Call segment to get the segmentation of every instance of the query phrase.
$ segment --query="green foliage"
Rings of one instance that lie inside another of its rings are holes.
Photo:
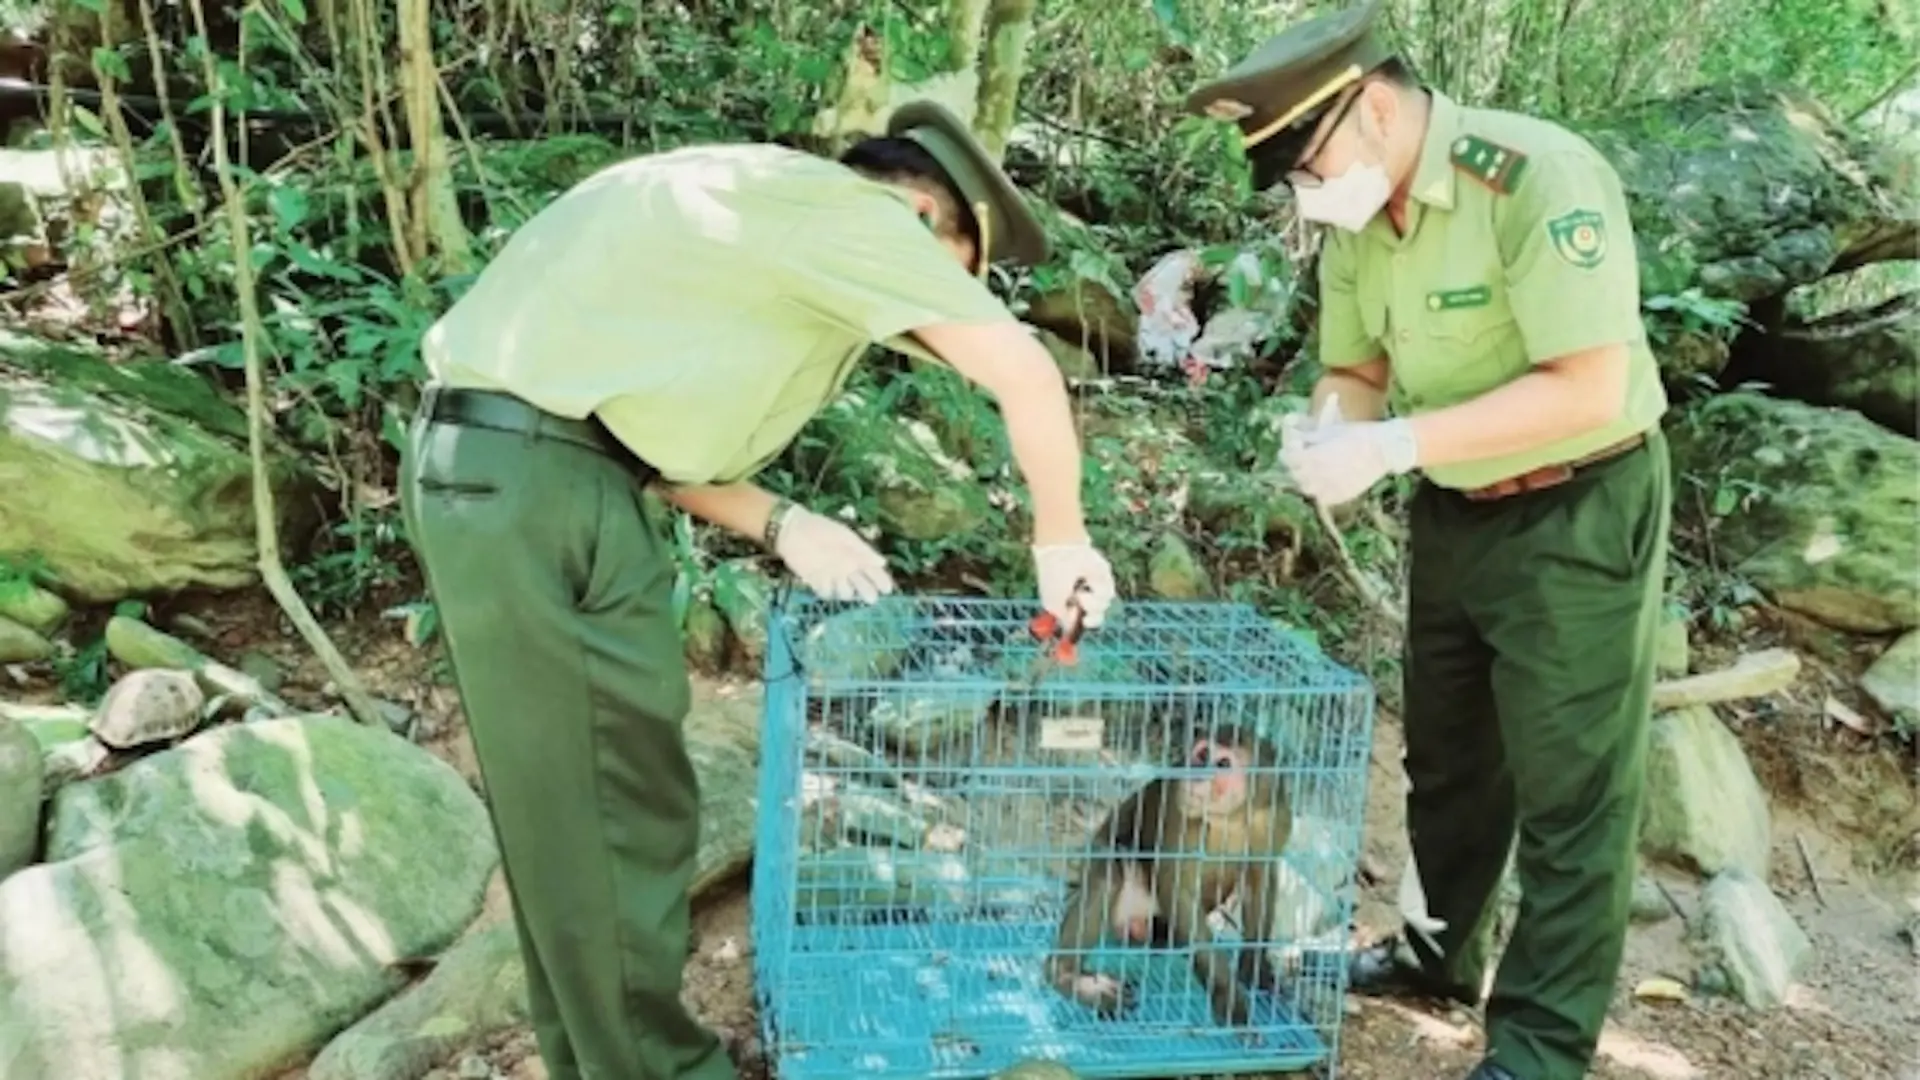
[[[1750,580],[1722,564],[1712,538],[1731,516],[1750,514],[1778,493],[1744,475],[1743,463],[1724,454],[1710,453],[1702,456],[1722,463],[1711,470],[1690,470],[1679,474],[1674,508],[1675,538],[1667,594],[1677,599],[1691,617],[1703,619],[1706,625],[1719,632],[1732,632],[1744,625],[1743,611],[1764,601],[1763,593]],[[1713,431],[1726,429],[1715,423],[1717,418],[1738,417],[1744,412],[1754,423],[1750,400],[1738,394],[1705,394],[1677,409],[1669,424],[1687,438],[1712,438]],[[1760,464],[1774,465],[1785,459],[1781,449],[1763,446],[1756,454]]]
[[[11,559],[0,557],[0,602],[17,602],[25,597],[46,578],[46,566],[44,558],[37,553],[28,553]]]
[[[1167,251],[1191,246],[1222,274],[1219,302],[1269,315],[1260,349],[1284,364],[1279,379],[1217,374],[1195,389],[1172,380],[1082,392],[1087,511],[1127,590],[1141,589],[1162,536],[1180,536],[1226,596],[1248,600],[1337,644],[1358,644],[1368,633],[1317,521],[1277,540],[1266,507],[1216,526],[1196,521],[1186,479],[1203,465],[1262,473],[1278,452],[1273,416],[1300,401],[1316,371],[1300,357],[1311,321],[1297,238],[1278,232],[1271,197],[1253,192],[1232,128],[1186,114],[1184,96],[1294,18],[1345,0],[1262,6],[1219,0],[1159,0],[1127,5],[1041,0],[1008,166],[1046,206],[1058,253],[1049,264],[995,282],[1017,312],[1035,298],[1084,281],[1126,299],[1142,273]],[[378,163],[367,152],[364,112],[399,76],[363,67],[348,14],[282,0],[244,8],[247,55],[221,55],[229,109],[312,108],[328,114],[336,129],[263,171],[242,170],[254,249],[232,252],[223,227],[203,223],[197,180],[177,167],[168,128],[140,133],[132,151],[156,228],[193,236],[101,274],[100,297],[117,287],[155,297],[177,278],[182,318],[208,348],[190,358],[231,389],[238,385],[240,327],[232,299],[235,257],[246,257],[259,280],[274,421],[279,431],[326,464],[340,503],[320,542],[292,571],[314,606],[336,616],[405,584],[408,559],[392,499],[394,454],[422,372],[419,337],[471,280],[396,259],[392,212],[410,161],[403,133]],[[696,5],[587,0],[558,7],[455,0],[433,5],[433,41],[457,115],[448,117],[454,188],[481,264],[557,193],[624,155],[714,139],[806,139],[818,111],[833,101],[857,27],[877,30],[894,78],[907,83],[941,71],[949,52],[945,0],[714,0]],[[1392,0],[1387,29],[1426,79],[1462,100],[1575,121],[1695,83],[1753,76],[1799,81],[1844,114],[1872,101],[1913,56],[1912,25],[1883,26],[1875,0],[1669,0],[1631,5],[1504,0],[1448,5]],[[902,470],[907,485],[964,487],[965,514],[987,509],[982,528],[928,536],[875,533],[900,574],[917,585],[1019,595],[1030,589],[1025,498],[993,403],[945,369],[904,368],[878,354],[851,379],[846,399],[817,420],[760,480],[771,488],[870,526],[891,520],[880,461]],[[1647,260],[1645,312],[1653,340],[1726,342],[1746,317],[1742,305],[1703,296],[1683,247]],[[675,513],[676,617],[735,585],[739,559],[759,556],[754,547]],[[1343,522],[1341,539],[1364,574],[1399,581],[1398,543],[1371,515]],[[1727,476],[1693,478],[1703,528],[1760,495]],[[145,41],[87,52],[95,72],[122,82],[143,74]],[[938,463],[901,446],[903,420],[922,425],[973,480],[944,481]],[[435,636],[431,604],[382,596],[383,609],[422,643]],[[197,64],[206,44],[171,27],[174,66]],[[508,112],[509,137],[473,135],[471,120]],[[377,41],[391,40],[392,5],[367,5]],[[108,140],[98,115],[76,114],[77,138]],[[1688,585],[1737,607],[1739,589]],[[1403,492],[1396,486],[1378,500],[1389,518]],[[211,96],[175,103],[204,117]]]

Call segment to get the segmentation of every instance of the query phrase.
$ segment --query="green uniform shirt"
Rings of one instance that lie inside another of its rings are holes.
[[[932,358],[900,335],[927,324],[1011,320],[1005,306],[938,241],[898,192],[828,160],[773,145],[690,147],[609,166],[570,190],[521,227],[458,303],[425,335],[421,351],[430,374],[449,385],[509,391],[552,413],[575,419],[595,414],[634,452],[675,485],[730,482],[751,476],[777,455],[838,390],[865,349],[878,341],[928,360]]]
[[[1668,402],[1642,326],[1635,242],[1621,184],[1612,168],[1585,139],[1550,122],[1502,111],[1463,107],[1434,91],[1429,129],[1408,199],[1408,234],[1397,237],[1384,212],[1357,235],[1330,229],[1320,262],[1320,360],[1331,369],[1387,357],[1391,369],[1389,404],[1401,416],[1440,409],[1472,399],[1523,375],[1532,364],[1615,342],[1627,344],[1630,369],[1625,407],[1617,420],[1604,428],[1524,452],[1424,470],[1435,484],[1466,490],[1589,453],[1656,425]]]

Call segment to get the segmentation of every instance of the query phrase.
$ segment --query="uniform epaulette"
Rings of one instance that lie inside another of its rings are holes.
[[[1450,160],[1454,167],[1477,180],[1498,194],[1511,194],[1517,187],[1526,166],[1527,159],[1525,154],[1474,135],[1462,135],[1452,143]]]

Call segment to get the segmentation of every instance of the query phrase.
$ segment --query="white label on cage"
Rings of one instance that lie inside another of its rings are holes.
[[[1104,721],[1098,717],[1061,717],[1043,719],[1040,742],[1043,748],[1051,750],[1099,750],[1103,747]]]

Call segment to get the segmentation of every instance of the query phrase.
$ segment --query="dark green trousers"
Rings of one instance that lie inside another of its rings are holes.
[[[553,1080],[734,1080],[735,1071],[719,1040],[692,1017],[680,1001],[699,824],[697,783],[680,727],[690,704],[690,686],[670,602],[674,572],[659,533],[643,512],[640,487],[629,464],[568,443],[479,428],[415,424],[401,475],[405,521],[426,575],[465,711],[512,897],[539,1049]]]
[[[1641,447],[1578,471],[1572,480],[1552,488],[1483,503],[1429,484],[1417,491],[1410,509],[1410,588],[1404,711],[1410,840],[1430,914],[1448,925],[1430,942],[1408,935],[1428,975],[1477,997],[1486,973],[1485,921],[1511,849],[1523,898],[1485,1007],[1489,1053],[1523,1080],[1575,1080],[1587,1074],[1614,988],[1623,954],[1635,868],[1654,657],[1668,547],[1671,483],[1667,444],[1657,429]]]

